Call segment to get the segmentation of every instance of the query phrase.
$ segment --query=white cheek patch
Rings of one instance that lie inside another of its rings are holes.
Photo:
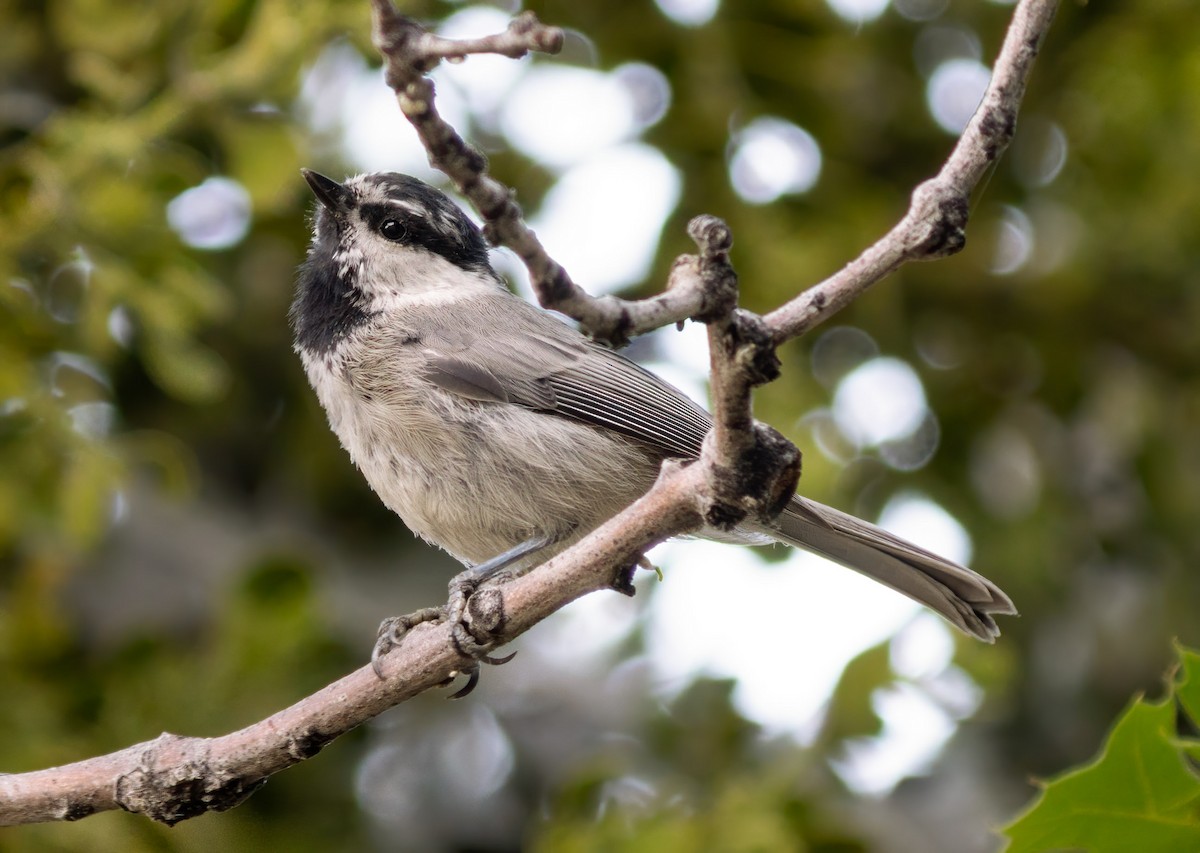
[[[420,305],[446,304],[477,290],[494,291],[499,285],[490,275],[464,270],[442,257],[427,250],[381,243],[365,255],[359,287],[363,295],[363,308],[370,313]]]

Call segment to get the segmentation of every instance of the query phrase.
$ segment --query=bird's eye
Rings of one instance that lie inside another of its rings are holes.
[[[380,228],[380,233],[386,238],[393,241],[400,241],[407,235],[407,229],[399,220],[390,219],[383,222]]]

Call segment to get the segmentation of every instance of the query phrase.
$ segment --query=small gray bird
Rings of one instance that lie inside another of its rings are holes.
[[[674,387],[508,291],[490,264],[483,234],[445,194],[409,176],[386,172],[354,177],[342,183],[304,169],[304,176],[319,201],[311,245],[300,273],[291,315],[297,351],[336,435],[377,494],[415,533],[485,574],[501,566],[527,567],[544,561],[626,507],[649,489],[665,458],[695,459],[712,422],[709,414]],[[749,521],[731,532],[700,531],[707,538],[753,544],[777,541],[804,548],[861,572],[933,609],[965,633],[991,643],[999,633],[992,614],[1016,614],[1010,599],[987,578],[854,517],[797,495],[770,526]]]

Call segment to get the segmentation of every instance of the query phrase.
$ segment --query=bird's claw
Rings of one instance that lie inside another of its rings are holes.
[[[472,692],[478,683],[480,675],[479,663],[491,665],[501,665],[512,660],[516,653],[496,658],[488,653],[500,642],[497,634],[504,621],[503,599],[498,587],[513,577],[512,572],[500,571],[481,582],[476,573],[468,570],[450,581],[450,595],[447,607],[448,618],[452,623],[451,636],[458,651],[477,662],[471,669],[462,671],[469,676],[467,684],[448,698],[455,699],[461,698]]]
[[[480,664],[501,665],[512,660],[516,653],[503,656],[493,656],[488,653],[499,643],[498,633],[504,622],[503,599],[497,587],[512,577],[511,572],[501,571],[481,582],[477,574],[467,570],[451,580],[449,600],[445,606],[425,608],[407,615],[387,618],[381,623],[371,657],[371,667],[380,680],[384,678],[382,659],[400,644],[413,627],[424,622],[451,622],[451,638],[458,652],[476,662],[471,666],[460,671],[469,677],[466,685],[448,698],[461,698],[473,691],[479,680]]]
[[[506,571],[499,572],[481,583],[477,575],[469,571],[456,576],[450,583],[450,594],[447,606],[447,617],[452,625],[452,638],[458,650],[464,655],[482,663],[500,665],[511,660],[516,653],[501,657],[493,657],[488,654],[498,643],[497,631],[502,626],[504,618],[502,597],[497,587],[511,579],[512,575]]]
[[[473,692],[479,681],[480,675],[480,668],[476,665],[462,672],[468,676],[468,680],[464,686],[454,693],[447,697],[452,700],[463,698]]]
[[[371,666],[378,678],[383,679],[382,658],[401,644],[405,636],[417,625],[427,622],[443,622],[447,617],[447,606],[425,608],[406,615],[391,617],[383,620],[378,628],[377,638],[371,653]]]

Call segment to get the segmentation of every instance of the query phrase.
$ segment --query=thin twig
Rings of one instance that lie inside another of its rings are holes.
[[[1057,0],[1022,0],[1018,5],[995,64],[992,79],[979,106],[939,173],[915,188],[908,212],[886,235],[836,273],[764,317],[777,344],[799,336],[857,299],[865,290],[907,262],[945,257],[963,249],[971,194],[989,167],[997,161],[1014,135],[1018,110],[1036,57],[1057,10]]]
[[[692,319],[706,323],[710,355],[710,387],[714,426],[706,440],[702,460],[706,470],[709,496],[705,510],[708,526],[731,530],[747,516],[774,518],[793,494],[800,474],[800,454],[796,447],[774,429],[753,419],[751,390],[778,377],[781,367],[772,341],[758,315],[737,308],[738,290],[737,277],[728,257],[733,241],[728,225],[714,216],[699,216],[690,222],[687,230],[701,251],[694,265],[695,288],[707,309]]]

